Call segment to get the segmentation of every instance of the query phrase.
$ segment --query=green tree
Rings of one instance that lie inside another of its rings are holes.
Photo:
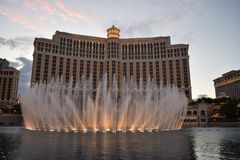
[[[21,110],[21,105],[20,104],[17,104],[13,105],[11,109],[11,113],[17,114],[21,114],[22,113]]]
[[[223,105],[222,106],[220,109],[220,113],[226,117],[225,119],[228,121],[237,121],[237,108],[238,102],[235,100],[231,100],[231,99],[229,100]]]

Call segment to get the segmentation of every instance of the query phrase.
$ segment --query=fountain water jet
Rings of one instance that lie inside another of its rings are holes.
[[[127,82],[124,78],[122,81],[122,86],[119,90],[117,87],[117,81],[114,75],[112,88],[107,89],[107,76],[105,73],[102,80],[99,84],[95,92],[95,96],[91,85],[93,80],[89,79],[87,80],[83,77],[73,88],[72,79],[68,85],[63,83],[62,79],[54,80],[48,84],[41,83],[33,85],[21,98],[23,116],[26,129],[50,131],[56,131],[91,132],[126,132],[162,131],[180,129],[182,125],[185,115],[188,101],[184,93],[174,86],[163,86],[162,84],[158,87],[154,81],[149,78],[146,84],[144,85],[141,79],[138,85],[131,77],[131,82]]]

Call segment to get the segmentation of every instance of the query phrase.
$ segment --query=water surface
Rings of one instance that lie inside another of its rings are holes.
[[[192,159],[240,159],[240,128],[191,128],[174,131],[167,131],[156,133],[119,133],[115,134],[111,133],[104,134],[100,133],[95,134],[71,133],[43,132],[25,130],[25,129],[17,127],[2,127],[0,130],[0,159],[15,159],[24,160],[33,159],[37,160],[60,159],[126,159],[181,159],[185,160]]]

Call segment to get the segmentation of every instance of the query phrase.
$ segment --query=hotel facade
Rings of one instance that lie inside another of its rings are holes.
[[[139,85],[140,78],[145,84],[149,76],[158,85],[162,84],[165,85],[171,84],[177,86],[180,90],[184,91],[189,100],[192,100],[188,49],[190,45],[186,44],[171,44],[170,37],[130,38],[120,38],[120,30],[114,26],[113,26],[107,30],[107,38],[80,35],[56,31],[52,38],[53,39],[39,38],[35,38],[34,45],[33,61],[31,83],[32,84],[43,82],[48,84],[53,78],[55,79],[61,77],[64,82],[67,83],[72,79],[73,85],[83,77],[92,79],[92,84],[94,90],[102,78],[104,73],[107,73],[108,82],[108,86],[112,87],[112,81],[114,74],[120,89],[122,80],[124,77],[128,81],[130,81],[132,77]]]
[[[227,96],[233,99],[240,99],[240,70],[234,70],[223,74],[222,76],[217,78],[213,80],[214,82],[215,91],[216,97],[217,98],[225,96]]]
[[[0,107],[4,104],[1,103],[10,103],[16,101],[17,97],[18,90],[19,78],[20,71],[12,67],[9,67],[9,61],[8,61],[5,59],[0,58],[0,104],[1,102]]]

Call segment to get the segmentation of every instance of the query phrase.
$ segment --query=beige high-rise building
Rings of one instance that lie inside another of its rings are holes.
[[[19,81],[19,77],[20,71],[12,67],[9,67],[9,61],[8,61],[5,59],[0,58],[0,102],[10,102],[10,103],[16,100],[17,99],[18,85]]]
[[[50,82],[52,78],[62,77],[64,82],[68,83],[72,77],[74,85],[84,75],[87,79],[91,76],[93,83],[93,90],[97,87],[98,83],[102,78],[104,73],[107,73],[109,86],[111,88],[113,75],[115,75],[118,83],[118,87],[121,87],[121,81],[124,76],[128,82],[132,78],[139,83],[141,78],[145,83],[149,76],[159,85],[162,81],[162,85],[173,84],[185,92],[187,97],[191,100],[191,86],[189,65],[188,44],[171,44],[169,36],[165,37],[133,38],[120,38],[120,30],[114,26],[113,26],[107,30],[107,38],[80,35],[56,31],[52,39],[40,38],[35,38],[34,45],[33,62],[31,82],[33,84],[41,82]]]
[[[227,96],[233,99],[240,99],[240,70],[233,70],[223,74],[222,76],[217,78],[213,80],[214,82],[215,91],[216,95],[216,98]]]

